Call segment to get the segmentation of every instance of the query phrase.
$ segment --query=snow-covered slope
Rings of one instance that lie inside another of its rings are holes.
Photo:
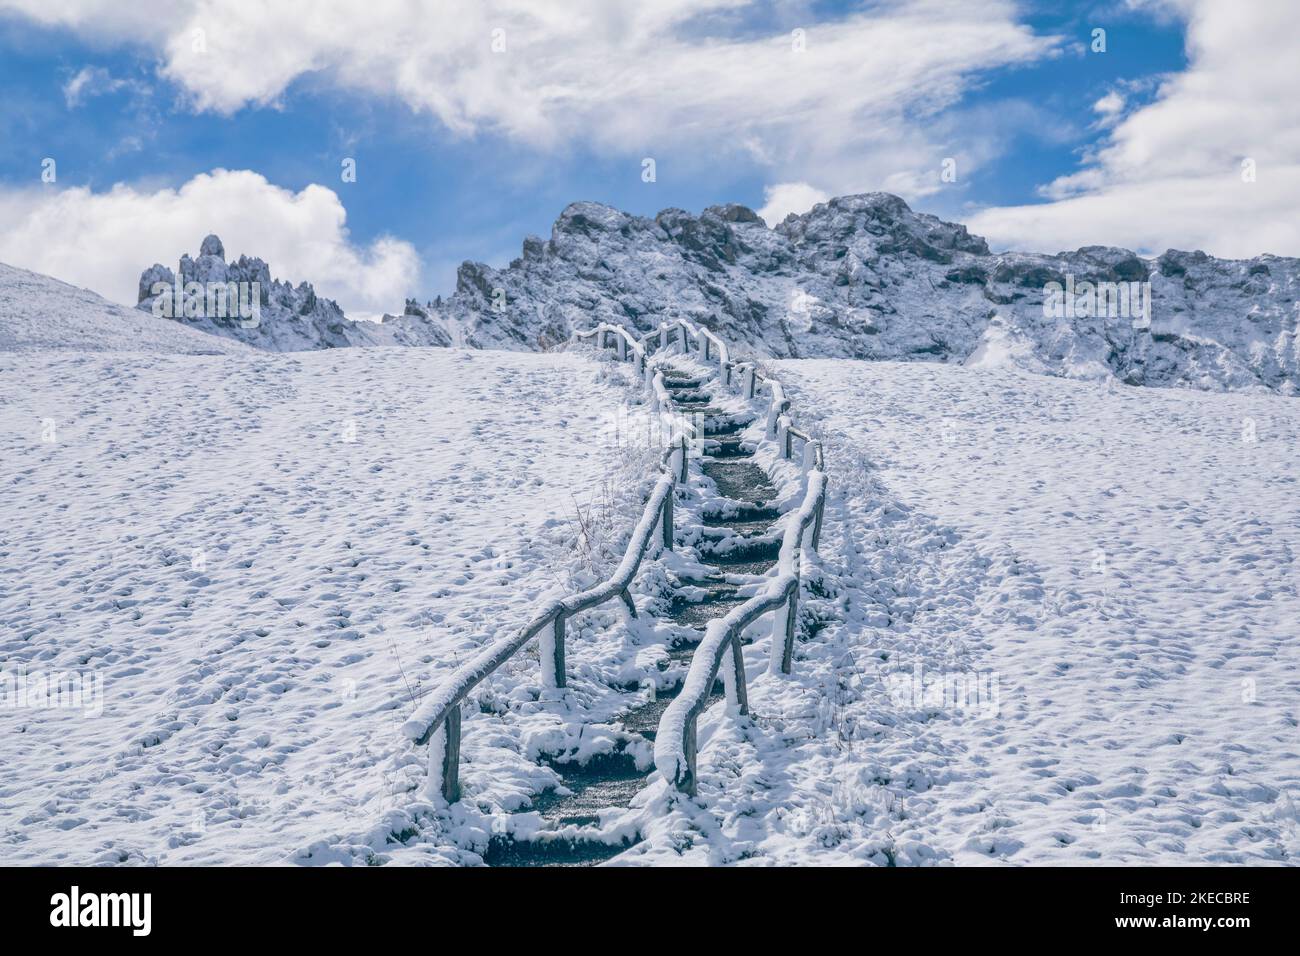
[[[826,439],[833,495],[822,550],[828,573],[842,590],[830,595],[835,614],[801,649],[792,679],[753,681],[749,700],[761,728],[752,733],[716,715],[701,728],[702,795],[710,837],[682,855],[679,833],[663,830],[644,851],[649,862],[715,862],[745,858],[785,863],[1132,864],[1295,863],[1300,857],[1300,648],[1294,635],[1300,612],[1300,405],[1279,396],[1156,391],[1032,375],[1017,370],[823,360],[774,362],[802,417]]]
[[[103,679],[102,717],[73,710],[0,707],[0,859],[7,863],[276,863],[322,841],[379,827],[412,787],[398,729],[432,669],[454,667],[487,636],[532,612],[542,597],[564,584],[578,553],[576,508],[585,509],[586,533],[606,480],[634,495],[638,486],[612,475],[604,414],[621,396],[602,366],[577,355],[532,355],[445,349],[344,349],[287,356],[256,352],[240,348],[240,356],[108,356],[62,353],[0,355],[0,459],[5,463],[0,548],[0,668],[7,674],[94,673]],[[536,665],[521,659],[519,671],[535,684]]]
[[[0,351],[72,350],[92,352],[113,351],[211,354],[248,352],[247,348],[239,343],[217,338],[177,323],[161,319],[113,303],[92,292],[43,275],[0,263]]]
[[[460,268],[455,296],[435,307],[391,320],[407,343],[440,344],[449,336],[480,347],[534,349],[565,340],[572,330],[606,320],[645,332],[667,316],[686,315],[722,333],[738,351],[781,357],[845,357],[896,360],[1010,362],[1070,377],[1112,376],[1131,384],[1219,390],[1261,386],[1291,395],[1300,385],[1300,356],[1296,341],[1298,260],[1265,255],[1248,261],[1217,260],[1200,253],[1171,251],[1152,262],[1123,249],[1091,247],[1056,255],[993,253],[964,227],[914,212],[897,196],[875,193],[837,198],[769,229],[750,209],[735,205],[712,207],[697,216],[672,208],[648,219],[589,202],[571,204],[555,222],[550,239],[527,238],[520,257],[503,270],[468,262]],[[1078,281],[1151,282],[1151,328],[1135,328],[1132,318],[1045,318],[1042,306],[1046,283]]]
[[[335,301],[317,296],[310,282],[301,282],[296,287],[288,282],[272,278],[268,264],[259,258],[241,257],[227,264],[222,243],[215,234],[203,239],[197,259],[183,254],[178,267],[180,285],[191,283],[207,284],[248,283],[257,283],[260,291],[260,313],[255,324],[241,319],[232,305],[219,315],[182,316],[173,306],[174,322],[217,336],[234,339],[264,350],[284,352],[393,343],[376,325],[349,321]],[[156,263],[141,274],[138,309],[155,314],[161,298],[173,303],[176,298],[171,292],[178,278],[177,271]],[[156,283],[164,283],[169,291],[155,295]]]

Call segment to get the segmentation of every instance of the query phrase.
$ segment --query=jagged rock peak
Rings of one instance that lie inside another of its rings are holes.
[[[226,263],[224,245],[214,233],[203,238],[197,258],[183,253],[178,262],[179,275],[159,263],[145,269],[140,278],[138,307],[204,331],[273,351],[293,351],[345,346],[377,344],[373,324],[350,322],[335,301],[317,295],[311,283],[304,280],[297,284],[273,278],[268,264],[260,258],[241,254],[238,260]],[[231,294],[247,306],[256,297],[256,315],[238,314],[231,306]],[[197,282],[205,291],[196,297],[184,290]],[[182,291],[179,303],[173,282],[179,282]],[[155,294],[160,282],[169,287]]]

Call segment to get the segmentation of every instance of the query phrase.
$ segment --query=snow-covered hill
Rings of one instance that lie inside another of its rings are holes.
[[[576,355],[532,355],[445,349],[345,349],[288,356],[262,353],[204,335],[241,355],[189,357],[0,352],[0,461],[4,461],[4,521],[0,525],[0,668],[6,681],[22,667],[32,682],[58,673],[98,675],[103,711],[15,706],[9,683],[0,709],[0,859],[7,863],[283,863],[305,847],[381,826],[423,767],[402,767],[399,726],[431,671],[452,667],[498,628],[529,615],[578,560],[579,507],[589,533],[609,478],[620,495],[638,490],[613,469],[602,410],[616,407],[621,394],[602,367]],[[166,323],[176,338],[201,335]]]
[[[755,734],[714,712],[701,730],[701,796],[708,809],[695,823],[711,835],[682,854],[681,826],[665,825],[643,850],[649,863],[695,863],[747,859],[789,864],[927,863],[1069,865],[1294,864],[1300,857],[1300,648],[1294,636],[1300,607],[1300,404],[1277,395],[1147,391],[997,369],[824,360],[775,362],[804,420],[826,439],[833,494],[821,554],[841,587],[838,614],[801,647],[792,679],[752,681],[748,699],[762,729]]]
[[[520,257],[503,270],[468,262],[460,268],[455,295],[436,307],[392,320],[407,343],[441,344],[455,330],[467,344],[491,348],[534,349],[564,340],[573,330],[607,320],[642,332],[673,315],[685,315],[720,332],[739,350],[777,357],[826,357],[1014,364],[1052,374],[1088,378],[1113,376],[1129,384],[1221,390],[1260,386],[1291,395],[1300,387],[1300,359],[1296,339],[1298,260],[1270,255],[1244,261],[1218,260],[1200,253],[1169,251],[1154,262],[1118,248],[1091,247],[1056,255],[995,253],[964,228],[912,210],[897,196],[875,193],[837,198],[769,229],[753,211],[738,205],[711,207],[698,216],[670,208],[649,219],[590,202],[570,204],[556,221],[549,239],[527,238]],[[1136,327],[1132,317],[1044,317],[1044,286],[1069,279],[1079,282],[1150,283],[1151,327]]]
[[[195,329],[110,302],[95,293],[40,274],[0,263],[0,351],[72,350],[90,352],[109,351],[206,354],[246,353],[250,350],[239,343],[211,336]]]

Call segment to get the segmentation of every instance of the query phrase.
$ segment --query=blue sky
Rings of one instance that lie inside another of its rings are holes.
[[[762,115],[762,100],[781,91],[760,71],[734,95],[758,104],[743,130],[706,117],[735,108],[685,86],[662,94],[683,101],[664,108],[665,120],[640,128],[624,120],[651,100],[592,102],[567,113],[570,96],[539,102],[544,124],[510,107],[481,106],[471,78],[453,108],[434,107],[444,85],[437,70],[416,94],[397,81],[346,76],[350,64],[374,50],[348,57],[347,39],[330,38],[302,54],[308,63],[334,58],[335,65],[267,78],[265,88],[229,91],[218,73],[209,85],[167,46],[176,36],[134,42],[131,23],[97,24],[91,14],[52,25],[0,7],[0,191],[27,197],[19,211],[35,217],[33,195],[71,189],[88,201],[123,184],[142,196],[180,188],[196,176],[220,169],[251,171],[291,195],[317,183],[334,193],[347,216],[339,243],[363,252],[384,236],[411,247],[417,266],[394,279],[422,298],[450,291],[456,263],[467,257],[504,265],[528,233],[547,235],[557,213],[573,199],[597,200],[643,215],[674,205],[693,211],[730,200],[761,209],[781,182],[804,183],[822,195],[876,188],[900,192],[917,208],[964,221],[984,209],[1051,204],[1041,188],[1090,165],[1116,134],[1093,105],[1118,89],[1124,102],[1116,118],[1139,113],[1160,95],[1159,78],[1188,70],[1186,20],[1159,5],[994,3],[1013,49],[982,57],[979,39],[952,65],[937,51],[917,75],[947,74],[914,100],[882,105],[865,97],[847,118],[814,82],[775,127]],[[701,60],[712,43],[780,43],[797,27],[808,30],[808,58],[844,35],[846,19],[888,15],[908,4],[730,2],[665,27],[646,28],[653,43],[685,43],[683,56]],[[583,83],[583,73],[555,74],[554,60],[566,55],[580,65],[588,49],[561,36],[521,71],[520,83]],[[925,177],[949,155],[960,157],[957,183],[927,186]],[[601,71],[620,58],[617,41],[593,63],[591,85],[611,82]],[[909,55],[859,40],[862,60]],[[396,288],[343,302],[365,313]],[[58,183],[39,183],[42,158],[57,158]],[[1106,29],[1106,53],[1088,52],[1094,26]],[[357,182],[340,181],[341,158],[356,158]],[[657,181],[641,182],[642,156],[655,157]],[[268,250],[232,248],[227,253],[264,254],[278,274],[287,272]],[[853,78],[846,76],[846,96],[870,97]],[[908,152],[885,149],[900,138],[909,141]],[[348,299],[347,281],[338,279],[332,291]],[[170,257],[198,246],[197,234]],[[619,73],[616,82],[632,84],[640,77]],[[921,13],[943,19],[928,2]],[[1126,236],[1091,238],[1121,244]],[[863,117],[860,129],[837,135]],[[738,145],[752,133],[759,144]]]

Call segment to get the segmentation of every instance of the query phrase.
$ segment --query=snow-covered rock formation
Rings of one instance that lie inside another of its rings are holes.
[[[430,302],[421,307],[415,299],[407,298],[402,316],[384,315],[379,335],[384,336],[387,344],[415,346],[450,346],[460,344],[452,335],[443,319],[438,314],[442,307],[442,301],[440,296],[436,302]]]
[[[468,261],[459,270],[456,292],[446,303],[390,320],[395,333],[406,344],[444,344],[447,339],[485,348],[538,349],[565,340],[573,330],[611,321],[640,332],[681,314],[716,330],[743,351],[776,357],[827,357],[1015,364],[1053,374],[1080,377],[1112,376],[1131,384],[1222,389],[1262,386],[1291,395],[1300,387],[1300,358],[1296,343],[1296,294],[1300,260],[1265,255],[1248,261],[1218,260],[1199,252],[1170,251],[1153,261],[1123,249],[1093,246],[1054,255],[991,252],[985,242],[960,226],[914,211],[894,195],[875,193],[837,198],[770,228],[743,205],[716,206],[696,215],[670,208],[649,219],[590,202],[570,204],[556,221],[549,240],[527,238],[520,257],[503,270]],[[1138,315],[1044,314],[1045,290],[1054,282],[1080,289],[1102,281],[1138,291],[1149,281],[1150,321]]]
[[[743,354],[776,357],[832,357],[1013,365],[1050,374],[1087,378],[1113,377],[1128,384],[1217,390],[1263,387],[1288,395],[1300,391],[1300,352],[1296,340],[1298,260],[1268,255],[1241,261],[1172,250],[1153,260],[1119,248],[1092,246],[1058,254],[996,253],[963,226],[915,212],[895,195],[873,193],[837,198],[770,228],[750,209],[737,205],[714,206],[697,215],[670,208],[649,219],[590,202],[571,203],[556,220],[549,239],[527,237],[520,256],[502,270],[470,261],[460,266],[454,295],[423,304],[408,298],[402,315],[385,315],[382,324],[350,322],[332,300],[318,298],[310,285],[273,281],[263,260],[243,258],[227,264],[218,238],[206,238],[197,258],[182,257],[178,275],[158,264],[140,276],[140,308],[152,311],[160,298],[153,290],[187,284],[260,283],[261,318],[182,316],[184,324],[278,352],[355,345],[450,346],[540,351],[566,341],[573,331],[608,321],[645,333],[663,320],[683,315],[719,332]]]
[[[267,262],[245,256],[228,263],[219,237],[210,234],[203,240],[198,257],[181,256],[178,272],[158,263],[141,273],[137,308],[213,334],[238,340],[262,349],[284,352],[348,346],[387,344],[376,328],[348,320],[335,301],[318,296],[308,281],[296,285],[272,278]],[[253,309],[235,307],[241,292],[244,297],[257,296]],[[211,295],[217,289],[230,289],[224,301]]]

